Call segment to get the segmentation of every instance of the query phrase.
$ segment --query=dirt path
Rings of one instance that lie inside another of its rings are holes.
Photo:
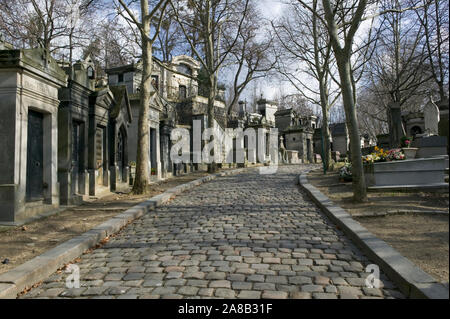
[[[320,171],[311,171],[308,176],[310,183],[353,216],[359,222],[370,231],[393,247],[425,271],[442,282],[449,283],[449,215],[426,214],[433,211],[441,213],[448,212],[449,194],[425,193],[368,193],[369,202],[360,204],[353,203],[351,199],[352,195],[351,183],[340,183],[337,172],[328,173],[325,177]],[[407,211],[424,212],[418,214],[390,215],[383,217],[355,217],[379,213],[391,212],[394,211]]]
[[[357,220],[377,236],[387,242],[403,255],[412,261],[423,270],[438,279],[444,282],[449,282],[449,216],[425,215],[401,215],[371,218],[358,218]]]
[[[29,223],[23,226],[13,227],[4,227],[0,226],[0,273],[5,272],[55,247],[59,244],[83,233],[119,214],[123,211],[151,197],[159,194],[170,188],[183,184],[207,175],[204,171],[186,175],[172,178],[158,183],[151,186],[150,193],[146,195],[133,195],[121,193],[112,194],[91,202],[86,203],[80,206],[72,207],[53,215]]]

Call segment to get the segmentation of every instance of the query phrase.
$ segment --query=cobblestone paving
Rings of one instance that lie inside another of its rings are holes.
[[[54,274],[41,285],[26,294],[23,298],[259,298],[404,298],[385,276],[380,275],[385,287],[379,289],[366,287],[365,282],[367,275],[365,268],[370,262],[362,254],[319,210],[299,189],[294,180],[306,166],[282,166],[276,175],[259,175],[256,170],[229,177],[221,177],[180,195],[170,202],[131,224],[102,247],[82,256],[79,263],[81,288],[66,289],[64,272]]]

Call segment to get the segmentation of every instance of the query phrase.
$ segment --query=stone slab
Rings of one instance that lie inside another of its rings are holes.
[[[430,136],[428,137],[424,137],[415,139],[412,144],[413,147],[419,147],[417,148],[426,147],[447,147],[447,137],[445,136]]]
[[[374,163],[373,166],[369,166],[365,168],[365,174],[367,185],[371,186],[387,186],[410,185],[425,185],[441,183],[445,182],[445,172],[447,165],[447,159],[442,156],[438,156],[438,157],[415,159],[399,161],[395,161],[378,163]]]

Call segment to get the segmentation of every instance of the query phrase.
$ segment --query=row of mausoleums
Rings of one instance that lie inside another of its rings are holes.
[[[15,50],[9,47],[0,47],[0,135],[4,145],[0,160],[0,223],[5,224],[16,224],[41,214],[57,210],[60,205],[71,205],[80,203],[89,196],[99,196],[123,189],[127,189],[133,182],[137,148],[137,134],[140,103],[139,84],[141,72],[139,67],[127,66],[125,70],[107,70],[109,78],[100,80],[96,77],[94,66],[89,57],[72,65],[56,62],[48,53],[41,49]],[[155,181],[192,171],[206,169],[206,165],[189,163],[173,164],[170,157],[172,130],[177,127],[186,128],[192,133],[192,120],[201,120],[203,130],[207,125],[207,99],[199,95],[196,89],[198,83],[155,67],[148,120],[149,132],[151,180]],[[190,57],[182,56],[173,59],[171,67],[181,70],[188,70],[190,75],[195,75],[199,67],[197,62]],[[227,127],[225,105],[220,96],[215,104],[216,126]],[[120,72],[118,78],[123,81],[114,81],[114,72]]]
[[[132,116],[127,92],[124,87],[96,87],[94,66],[89,58],[69,66],[59,65],[42,49],[28,50],[0,50],[0,134],[3,146],[0,155],[0,223],[18,223],[41,213],[57,209],[60,204],[67,205],[79,203],[84,196],[94,196],[128,185],[129,170],[126,150]]]

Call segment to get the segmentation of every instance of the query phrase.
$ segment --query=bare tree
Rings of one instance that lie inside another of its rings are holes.
[[[103,74],[105,70],[109,68],[128,64],[139,58],[141,49],[139,45],[135,41],[132,31],[126,26],[121,25],[118,21],[119,17],[115,17],[115,18],[101,23],[97,26],[96,31],[93,35],[88,43],[83,49],[83,57],[90,55],[97,67],[97,74]]]
[[[277,37],[279,59],[277,67],[278,72],[308,100],[312,103],[321,107],[322,132],[325,156],[323,160],[328,170],[331,162],[331,151],[329,123],[329,110],[339,97],[337,90],[332,91],[332,74],[335,70],[331,44],[326,27],[317,17],[319,15],[323,17],[323,12],[319,0],[312,0],[309,10],[299,6],[297,1],[291,1],[286,16],[271,24]],[[311,86],[311,80],[317,84]]]
[[[369,134],[370,138],[376,139],[377,135],[384,134],[388,133],[389,126],[387,118],[386,108],[383,106],[388,102],[380,100],[380,96],[374,93],[374,91],[370,89],[365,85],[360,88],[358,95],[358,109],[357,107],[359,125],[362,132]]]
[[[143,194],[147,192],[147,187],[150,181],[149,156],[149,127],[148,123],[151,92],[151,78],[153,63],[152,47],[156,40],[163,20],[165,10],[168,4],[167,0],[155,1],[150,11],[148,0],[140,0],[140,21],[135,15],[130,4],[125,3],[125,0],[118,0],[120,4],[121,12],[126,20],[137,28],[140,34],[140,42],[142,49],[142,78],[140,90],[140,109],[138,123],[137,150],[136,177],[132,191],[136,194]],[[152,23],[155,19],[159,19],[159,22],[153,30],[151,30]]]
[[[346,119],[350,137],[350,146],[352,163],[353,183],[353,199],[357,202],[367,201],[367,193],[361,157],[361,143],[358,125],[356,106],[356,98],[355,77],[354,70],[352,66],[352,59],[354,52],[354,45],[356,34],[363,20],[368,19],[365,15],[368,7],[368,0],[337,0],[332,2],[329,0],[322,0],[322,4],[324,12],[324,17],[312,7],[310,2],[298,0],[301,5],[306,9],[311,11],[327,28],[337,67],[342,98],[346,115]]]
[[[237,42],[234,42],[233,36],[224,32],[224,41],[225,51],[230,51],[230,56],[227,62],[234,67],[232,69],[233,78],[231,88],[231,96],[230,100],[227,104],[227,110],[228,116],[231,116],[231,112],[235,109],[242,93],[249,83],[259,78],[266,77],[276,64],[270,56],[273,40],[269,30],[265,31],[266,36],[262,38],[258,36],[264,29],[264,22],[259,11],[256,7],[254,2],[250,2],[247,8],[248,12],[244,21],[241,27],[235,26],[239,31],[239,37]]]
[[[226,1],[200,0],[198,1],[171,1],[172,7],[176,21],[178,22],[187,41],[195,57],[200,63],[207,77],[206,83],[208,94],[208,125],[210,128],[214,127],[214,102],[217,94],[218,76],[220,71],[232,50],[238,42],[244,22],[248,16],[249,12],[248,8],[250,0],[234,0]],[[208,167],[208,172],[215,172],[217,166],[214,160]],[[227,45],[224,47],[224,32],[231,36],[227,37]],[[198,34],[202,42],[202,46],[198,46],[196,34]]]
[[[60,59],[69,56],[69,62],[73,62],[73,49],[82,47],[85,40],[88,39],[86,30],[90,25],[83,22],[94,12],[99,8],[99,0],[22,0],[13,1],[0,0],[0,26],[6,37],[14,46],[24,48],[42,47],[49,53]]]
[[[432,78],[430,70],[430,66],[427,62],[426,46],[421,40],[424,35],[423,27],[417,23],[412,11],[403,11],[398,0],[389,0],[381,3],[383,7],[398,9],[398,12],[388,12],[383,15],[383,20],[378,29],[379,39],[375,53],[373,58],[370,62],[370,74],[380,90],[379,93],[388,95],[393,103],[406,104],[411,97],[415,95],[425,95],[421,89],[425,83]]]
[[[174,53],[174,52],[181,51],[185,48],[185,43],[183,40],[183,35],[181,30],[179,26],[174,17],[173,9],[172,11],[170,7],[166,11],[154,48],[155,53],[159,54],[159,56],[162,62],[170,62]],[[155,27],[158,22],[157,20],[154,21]]]
[[[438,93],[441,101],[448,101],[449,49],[449,9],[448,11],[449,4],[448,0],[411,0],[410,7],[418,7],[415,11],[416,16],[423,28],[425,44],[428,62],[430,69],[432,78],[438,87]],[[421,7],[416,5],[421,3]]]
[[[364,76],[363,85],[360,90],[363,95],[358,106],[358,113],[362,115],[360,122],[365,128],[370,127],[379,129],[378,134],[384,132],[386,127],[391,125],[390,109],[393,104],[399,105],[403,111],[419,111],[427,98],[429,91],[433,89],[433,70],[436,66],[436,76],[439,72],[438,63],[434,67],[430,62],[429,50],[427,50],[426,31],[423,25],[417,22],[417,10],[421,10],[421,6],[416,3],[401,3],[397,0],[384,0],[379,3],[380,10],[384,13],[380,16],[378,25],[375,29],[378,42],[374,46],[374,53],[367,64],[367,71]],[[368,117],[370,121],[364,121]],[[370,124],[379,123],[376,125],[368,125]]]
[[[40,46],[50,52],[56,51],[59,47],[54,44],[55,40],[67,34],[66,15],[65,9],[62,3],[55,0],[20,0],[16,1],[0,0],[0,22],[7,38],[14,44],[23,48]]]

